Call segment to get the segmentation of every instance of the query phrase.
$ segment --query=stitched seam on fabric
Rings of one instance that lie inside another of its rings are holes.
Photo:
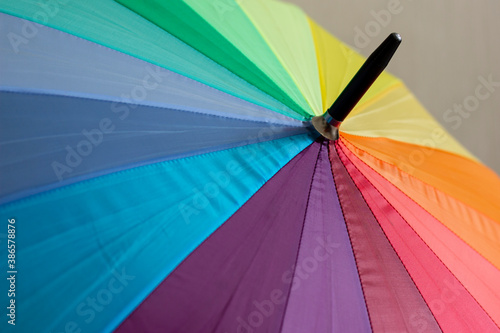
[[[372,216],[382,232],[385,238],[397,256],[401,264],[405,270],[408,276],[411,280],[413,284],[418,292],[421,299],[429,311],[432,315],[433,313],[426,301],[417,285],[402,260],[398,252],[393,245],[393,244],[388,237],[382,226],[379,222],[369,204],[365,196],[354,180],[353,180],[351,175],[348,170],[345,166],[346,171],[349,175],[353,181],[353,183],[356,187],[358,191],[361,195]],[[434,320],[441,330],[443,332],[442,328],[437,321],[437,320],[433,314]],[[345,154],[341,146],[336,146],[336,150],[341,150],[343,154]],[[354,164],[352,165],[361,173]],[[342,160],[339,154],[339,158],[342,162]],[[402,219],[406,222],[406,220]],[[398,214],[399,216],[399,211]]]
[[[229,220],[245,205],[269,182],[276,177],[277,177],[278,173],[290,163],[294,160],[292,159],[279,170],[267,181],[248,198],[243,204],[239,206],[237,210],[230,216],[218,227],[212,232],[198,245],[182,260],[180,262],[147,296],[126,318],[130,317],[137,312],[141,304],[142,304],[152,296],[154,292],[161,284],[164,281],[170,276],[174,274],[178,270],[180,269],[184,262],[188,260],[194,253],[198,249],[207,242],[211,238],[213,234],[222,229],[228,224],[225,223]],[[311,147],[311,144],[302,150],[303,151]],[[119,327],[124,324],[125,320],[118,326]]]
[[[358,149],[367,155],[379,161],[384,164],[389,165],[395,168],[400,172],[408,176],[409,178],[414,179],[426,185],[427,186],[432,188],[439,193],[452,198],[469,209],[489,220],[495,221],[495,219],[480,211],[452,195],[445,192],[417,177],[407,173],[401,169],[396,165],[385,161],[371,154],[353,143],[349,142],[349,140],[345,138],[341,138],[341,141],[344,140],[349,143],[344,145],[346,145],[346,148],[348,144],[353,145],[357,149]],[[385,178],[382,174],[381,176]],[[440,219],[435,218],[438,220]]]
[[[438,221],[445,227],[454,235],[468,246],[481,257],[483,258],[494,267],[496,268],[496,267],[489,259],[485,257],[480,253],[466,241],[459,236],[452,230],[442,223],[441,223],[439,219],[437,218],[431,213],[421,205],[412,198],[398,188],[396,186],[396,188],[408,198],[412,201],[436,220]],[[362,162],[364,163],[372,170],[383,178],[386,179],[384,176],[363,161]],[[386,162],[381,161],[384,163]]]
[[[251,197],[232,214],[230,218],[237,213],[237,211],[243,207],[243,205],[247,203],[250,199],[256,195],[257,195],[257,192],[261,190],[265,185],[278,175],[279,171],[283,170],[288,164],[292,162],[293,158],[284,166],[279,170],[254,193]],[[227,305],[224,307],[224,311],[229,306],[234,296],[234,293],[226,304]],[[242,276],[240,280],[243,279],[250,268],[251,265],[249,265],[245,272]],[[258,253],[256,251],[255,255],[249,263],[253,263]],[[213,333],[218,332],[218,330],[218,324],[214,329]],[[312,143],[311,145],[307,146],[303,151],[312,147]],[[236,287],[235,291],[239,289],[239,282]],[[302,230],[301,232],[301,238],[302,236]],[[224,221],[223,226],[225,223]],[[264,239],[266,238],[265,236]]]
[[[360,104],[356,105],[354,110],[359,110],[360,113],[373,104],[377,102],[388,95],[390,93],[397,89],[397,88],[404,87],[404,84],[400,81],[398,80],[392,84],[387,87],[386,90],[383,91],[369,99]]]
[[[111,180],[121,175],[134,172],[141,169],[145,172],[135,178],[142,178],[149,175],[149,172],[157,170],[160,172],[165,172],[161,170],[162,166],[169,164],[180,163],[185,161],[203,158],[209,156],[213,156],[238,149],[260,143],[249,143],[249,144],[224,150],[220,151],[211,152],[204,154],[185,157],[180,159],[170,160],[153,164],[145,165],[125,170],[123,170],[110,174],[103,175],[95,178],[84,180],[80,182],[67,185],[59,188],[51,189],[47,191],[35,194],[29,197],[20,199],[7,203],[0,207],[7,208],[13,205],[24,204],[32,200],[46,196],[50,194],[57,193],[68,188],[82,186],[91,182],[100,183]],[[303,137],[305,138],[309,134],[301,134],[264,142],[263,144],[283,140],[288,138]]]
[[[238,54],[242,56],[238,61],[238,65],[243,65],[240,59],[245,59],[256,68],[272,83],[271,87],[279,93],[284,95],[283,99],[288,101],[285,102],[277,102],[284,105],[301,116],[305,116],[291,108],[287,103],[293,104],[300,109],[303,109],[299,102],[295,100],[279,85],[261,68],[254,63],[243,51],[232,43],[229,38],[216,28],[204,17],[193,8],[190,4],[186,3],[190,10],[205,23],[213,28],[217,35],[234,47]],[[188,44],[156,23],[151,21],[147,17],[140,14],[130,7],[124,5],[117,0],[116,1],[120,4],[128,8],[135,13],[143,17],[150,22],[179,40],[217,64],[222,68],[236,76],[245,82],[249,82],[247,80],[233,71],[223,66],[200,50],[198,47]],[[251,87],[256,87],[260,91],[264,91],[252,84],[248,83]],[[304,109],[304,114],[309,115],[309,113]]]
[[[111,44],[107,45],[105,42],[101,42],[89,37],[85,38],[74,32],[70,32],[67,28],[64,29],[55,25],[53,26],[43,24],[23,15],[0,9],[0,11],[8,15],[39,24],[56,31],[62,32],[68,35],[72,38],[82,40],[88,43],[92,43],[106,48],[112,52],[116,52],[141,61],[147,64],[151,64],[158,67],[163,68],[171,72],[185,77],[193,81],[198,84],[210,89],[220,95],[229,96],[234,99],[245,101],[263,108],[267,108],[262,105],[256,104],[247,100],[241,96],[236,96],[226,91],[217,89],[206,83],[197,80],[196,78],[181,71],[176,71],[172,68],[166,67],[160,64],[155,61],[140,57],[139,55],[135,56],[127,51],[111,47]],[[174,35],[167,32],[169,35],[188,47],[195,50],[200,55],[214,64],[219,68],[236,76],[244,86],[254,88],[261,92],[276,103],[286,106],[289,109],[303,119],[305,119],[305,117],[270,95],[252,85],[234,73],[230,71],[191,46]],[[278,108],[270,106],[272,110],[284,116],[298,120],[302,120],[280,112]],[[152,22],[148,21],[156,27],[166,32],[166,31]]]
[[[324,145],[321,145],[317,155],[313,172],[313,176],[310,183],[306,208],[304,213],[302,227],[296,256],[293,268],[292,280],[289,287],[286,299],[285,307],[284,309],[279,331],[282,331],[286,315],[291,293],[292,291],[293,279],[295,276],[298,260],[300,255],[300,251],[302,243],[305,224],[309,207],[310,198],[311,198],[312,187],[314,182],[314,178],[318,164],[320,155]]]
[[[436,148],[419,145],[410,142],[402,141],[387,137],[380,137],[382,136],[375,137],[365,136],[357,134],[353,134],[345,132],[340,131],[342,139],[349,141],[348,136],[357,137],[367,139],[371,141],[376,141],[382,139],[388,140],[407,145],[409,145],[416,148],[414,149],[423,148],[430,149],[446,154],[462,158],[480,165],[485,166],[477,161],[466,156],[455,153],[451,151],[445,150],[440,148]],[[349,143],[361,149],[354,142]],[[452,139],[451,135],[446,132]]]
[[[223,116],[219,114],[204,113],[198,111],[176,108],[169,106],[162,107],[155,105],[149,105],[137,103],[131,103],[123,101],[118,102],[114,101],[95,98],[89,97],[75,96],[63,95],[52,94],[34,91],[30,91],[30,88],[25,91],[17,91],[1,90],[2,87],[0,87],[0,92],[14,95],[17,94],[37,96],[45,96],[66,98],[70,99],[87,100],[109,103],[110,102],[119,104],[130,105],[134,105],[164,110],[170,110],[182,112],[187,112],[200,115],[219,118],[224,119],[241,121],[252,122],[258,124],[271,124],[264,121],[259,121],[250,119],[232,118],[234,117]],[[287,125],[276,123],[270,123],[277,127],[290,128],[302,128],[299,126]]]
[[[366,181],[382,196],[391,207],[417,236],[422,242],[450,274],[450,275],[454,277],[467,292],[476,302],[477,304],[497,327],[500,328],[489,314],[472,294],[469,290],[457,277],[429,246],[408,222],[401,214],[392,204],[377,188],[369,179],[365,177]],[[403,262],[398,254],[398,256],[405,269],[415,285],[421,295],[420,289],[415,282],[406,268],[406,266]],[[368,204],[367,200],[363,194],[360,189],[359,193],[360,192],[371,211],[373,216],[375,217],[375,215]],[[398,252],[392,244],[391,240],[386,236],[387,239],[396,253]],[[363,174],[354,163],[351,162],[353,167],[360,173]],[[435,320],[442,332],[443,329],[437,320]],[[432,311],[425,301],[425,298],[422,297],[430,311],[432,314]],[[375,219],[383,231],[384,229],[380,224],[376,218]],[[342,147],[339,146],[340,150],[345,151]],[[406,196],[402,191],[398,189],[398,191],[402,193]],[[354,183],[358,189],[359,191],[359,187]],[[368,164],[364,164],[371,168]],[[349,159],[349,158],[346,154],[346,158]],[[379,176],[383,177],[382,175]]]
[[[314,108],[310,105],[309,101],[302,91],[300,90],[295,78],[286,66],[284,61],[278,54],[274,49],[269,41],[266,37],[260,26],[258,26],[249,13],[241,4],[240,2],[236,1],[236,5],[240,8],[241,12],[245,15],[251,24],[253,25],[257,32],[262,38],[262,40],[269,49],[273,54],[281,66],[288,75],[292,82],[297,88],[298,91],[304,99],[306,103],[310,108],[310,109],[314,114]],[[270,8],[265,8],[268,10]]]
[[[345,216],[344,209],[341,201],[336,182],[334,173],[331,167],[331,171],[336,191],[339,198],[339,202],[342,214],[351,246],[350,247],[352,251],[356,267],[357,273],[360,283],[360,287],[362,291],[364,299],[365,308],[367,313],[372,333],[374,332],[372,320],[371,315],[369,308],[367,304],[367,300],[365,290],[365,288],[363,284],[362,277],[359,271],[357,255],[356,254],[356,250],[354,249],[349,225]],[[329,155],[330,157],[331,144],[328,144]],[[342,163],[342,167],[346,168],[345,167]],[[339,153],[335,152],[337,155]],[[340,156],[339,159],[340,161]],[[331,164],[331,159],[330,162]]]

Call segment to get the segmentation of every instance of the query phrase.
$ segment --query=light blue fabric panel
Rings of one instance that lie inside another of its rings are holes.
[[[6,205],[0,206],[0,217],[15,218],[18,228],[16,238],[19,275],[17,282],[17,332],[63,332],[68,327],[85,332],[108,332],[114,329],[177,265],[257,191],[268,180],[296,155],[314,140],[306,134],[135,168],[67,186]],[[0,288],[7,290],[7,280],[3,278]],[[6,272],[6,260],[1,260],[0,268]]]
[[[46,91],[62,95],[119,101],[186,110],[237,118],[286,124],[297,125],[298,121],[226,93],[171,71],[109,48],[45,26],[39,26],[36,37],[31,40],[18,52],[12,52],[12,47],[8,38],[0,38],[0,87],[7,87],[21,91]],[[0,31],[20,30],[30,22],[14,16],[0,13]]]
[[[80,37],[125,53],[193,79],[205,84],[273,111],[303,120],[303,117],[208,58],[152,23],[121,5],[111,0],[93,0],[79,1],[57,0],[41,2],[36,0],[19,0],[13,1],[1,0],[0,5],[0,11],[12,15],[40,23]],[[40,25],[28,22],[21,25],[1,27],[5,37],[8,41],[8,52],[20,55],[24,52],[30,52],[30,43],[36,43],[38,38],[44,33]],[[66,40],[59,38],[59,42]]]
[[[0,203],[6,202],[105,174],[142,165],[240,146],[259,141],[266,141],[306,133],[306,127],[273,125],[269,123],[243,120],[171,109],[82,98],[28,93],[0,92],[0,102],[2,109],[0,113]]]

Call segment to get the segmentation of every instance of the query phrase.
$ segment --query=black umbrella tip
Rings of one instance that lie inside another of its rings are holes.
[[[312,118],[311,122],[316,132],[322,135],[329,140],[335,140],[339,138],[338,129],[340,125],[386,67],[401,43],[402,39],[400,34],[392,32],[368,58],[338,97],[333,104],[324,115]]]
[[[391,34],[390,37],[397,41],[401,42],[402,40],[402,38],[400,34],[395,32]]]
[[[400,34],[394,32],[387,37],[380,45],[369,57],[366,62],[367,65],[374,66],[384,69],[389,63],[394,54],[402,42],[402,38]]]

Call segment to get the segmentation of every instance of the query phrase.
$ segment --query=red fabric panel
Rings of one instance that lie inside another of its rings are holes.
[[[465,288],[430,249],[394,208],[352,163],[343,152],[342,148],[337,150],[341,159],[368,204],[392,245],[401,259],[413,280],[429,305],[435,318],[444,332],[452,332],[469,331],[492,332],[496,331],[496,325]],[[434,318],[427,318],[426,314],[415,312],[411,319],[412,323],[421,330],[427,328],[429,321],[434,321]]]
[[[339,198],[350,237],[355,256],[369,314],[373,332],[441,332],[428,307],[371,211],[359,190],[354,183],[338,155],[334,143],[330,143],[330,160]],[[422,331],[413,321],[415,314],[420,314],[430,319],[426,330]]]
[[[402,258],[404,263],[433,311],[441,327],[449,328],[450,332],[461,331],[465,327],[472,331],[491,332],[500,331],[494,321],[500,311],[500,300],[498,292],[499,271],[420,206],[353,154],[344,144],[340,143],[341,157],[358,186],[363,188],[363,193],[376,216],[387,216],[379,219],[386,233]],[[386,203],[392,207],[392,213],[388,213]],[[383,210],[383,214],[378,211]]]

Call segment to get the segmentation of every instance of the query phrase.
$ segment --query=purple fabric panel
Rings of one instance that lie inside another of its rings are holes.
[[[411,324],[411,319],[415,313],[428,306],[425,302],[394,249],[391,245],[366,202],[345,168],[340,159],[335,145],[333,142],[330,147],[330,158],[340,203],[343,211],[357,264],[373,332],[419,332],[418,328]]]
[[[320,147],[319,143],[315,143],[297,156],[268,182],[244,205],[167,277],[121,325],[116,331],[121,333],[152,332],[173,332],[177,333],[210,332],[278,332],[283,322],[285,307],[291,285],[291,273],[297,258],[311,183]]]
[[[353,332],[371,332],[369,319],[350,242],[345,223],[339,203],[331,170],[326,142],[322,148],[313,180],[301,244],[292,289],[286,311],[285,319],[282,332],[293,333],[313,332],[317,333],[330,332],[348,333]]]

